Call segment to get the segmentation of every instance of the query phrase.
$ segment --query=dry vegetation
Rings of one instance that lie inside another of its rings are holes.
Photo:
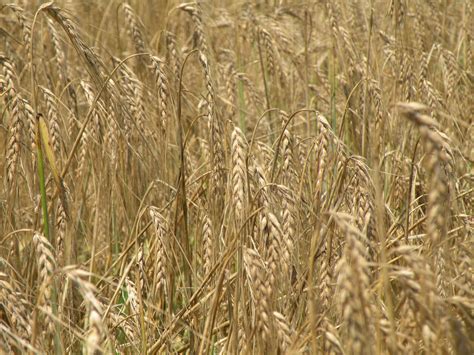
[[[173,1],[42,1],[21,0],[0,6],[0,147],[2,154],[0,161],[0,353],[51,353],[342,354],[473,354],[474,325],[473,268],[473,112],[474,108],[473,7],[470,0],[241,1],[206,1],[183,4]]]

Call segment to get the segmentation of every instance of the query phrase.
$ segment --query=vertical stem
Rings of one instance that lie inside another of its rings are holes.
[[[309,69],[310,65],[309,60],[309,53],[308,49],[309,41],[309,36],[311,35],[311,31],[308,30],[308,28],[311,24],[311,18],[309,13],[306,9],[304,20],[304,45],[305,67],[304,71],[305,87],[305,100],[306,108],[309,108]],[[306,112],[307,124],[307,132],[310,133],[311,123],[310,118],[311,116],[309,111]]]
[[[245,104],[244,95],[244,88],[242,80],[237,80],[237,93],[238,95],[237,100],[239,119],[239,126],[242,132],[246,133],[246,119],[244,109]],[[234,31],[235,35],[234,39],[236,48],[236,68],[239,72],[243,66],[241,55],[240,56],[241,51],[238,31]]]
[[[49,222],[47,201],[46,186],[44,167],[43,151],[42,146],[42,141],[40,137],[41,133],[40,134],[39,120],[42,114],[37,114],[36,118],[37,122],[35,139],[36,141],[38,162],[37,166],[38,168],[39,184],[41,200],[43,227],[43,233],[47,240],[53,245],[54,245],[49,229]],[[58,315],[57,301],[58,289],[55,281],[53,283],[51,297],[51,301],[52,313],[56,318]],[[62,350],[60,334],[60,327],[59,323],[55,322],[55,332],[54,336],[55,354],[62,354]]]
[[[372,0],[370,2],[370,9],[369,32],[368,37],[367,58],[365,76],[365,88],[364,92],[363,121],[362,144],[362,155],[367,158],[367,162],[370,167],[369,151],[368,147],[370,143],[369,140],[369,133],[368,107],[368,95],[369,75],[371,52],[372,31],[373,27],[373,5]]]
[[[332,49],[331,53],[332,57],[329,64],[330,87],[331,92],[330,97],[330,108],[331,126],[333,131],[337,133],[336,110],[336,53],[335,44],[333,39]]]
[[[273,143],[273,133],[274,135],[272,124],[271,106],[269,92],[265,67],[263,62],[263,58],[260,41],[260,34],[258,30],[257,32],[257,42],[258,48],[259,58],[262,74],[264,86],[266,102],[269,119],[271,127],[271,134],[270,138]]]
[[[46,187],[44,169],[44,163],[43,154],[40,136],[39,122],[40,114],[36,115],[37,123],[36,137],[37,155],[38,161],[37,168],[38,166],[39,185],[40,191],[42,212],[43,228],[43,233],[50,243],[53,244],[53,242],[50,237],[49,230],[49,223],[47,203]]]

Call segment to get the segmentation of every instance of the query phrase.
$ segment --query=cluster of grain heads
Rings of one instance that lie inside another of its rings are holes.
[[[28,318],[29,310],[24,304],[28,304],[24,298],[22,293],[18,291],[18,288],[14,282],[8,280],[8,275],[2,272],[0,275],[0,293],[4,310],[4,314],[5,318],[2,322],[1,326],[9,325],[9,328],[15,330],[15,332],[6,332],[5,340],[5,344],[9,346],[16,346],[21,349],[23,349],[24,344],[21,340],[28,340],[31,336],[31,325]]]
[[[86,315],[84,328],[85,330],[85,349],[88,355],[89,354],[103,353],[106,348],[107,333],[108,333],[106,325],[103,320],[104,314],[104,309],[102,303],[97,299],[96,295],[98,292],[95,286],[87,280],[91,275],[85,271],[80,269],[69,268],[65,270],[66,276],[78,289],[83,299],[86,306]]]
[[[209,354],[473,354],[473,203],[472,84],[473,8],[469,1],[317,1],[305,6],[290,1],[254,2],[104,1],[97,0],[44,2],[20,0],[0,6],[0,269],[0,353]]]
[[[338,286],[340,301],[341,312],[349,339],[347,346],[349,352],[355,354],[361,354],[373,347],[373,341],[370,335],[372,326],[370,322],[370,283],[366,249],[360,240],[362,236],[357,228],[352,224],[349,216],[338,214],[334,219],[339,223],[347,238],[343,253],[340,260],[336,266],[336,272],[338,275]]]
[[[447,250],[445,240],[447,236],[449,221],[445,211],[450,211],[450,197],[447,170],[451,163],[452,155],[447,138],[443,133],[439,131],[437,122],[427,115],[421,112],[426,111],[427,107],[421,104],[415,103],[397,105],[404,115],[418,126],[422,136],[425,141],[427,158],[426,166],[430,176],[430,191],[428,195],[427,234],[432,244],[430,252],[434,253],[435,257],[435,265],[437,272],[437,281],[439,290],[444,296],[447,289],[445,282],[447,277],[445,267]]]

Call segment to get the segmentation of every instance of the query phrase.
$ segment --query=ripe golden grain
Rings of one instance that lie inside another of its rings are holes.
[[[0,7],[0,149],[0,178],[0,353],[99,353],[388,354],[403,353],[456,354],[473,353],[472,328],[473,290],[473,142],[473,8],[469,1],[317,1],[303,4],[296,1],[203,1],[195,2],[126,0],[120,2],[59,0],[54,3],[18,0]],[[37,114],[45,119],[39,136]]]

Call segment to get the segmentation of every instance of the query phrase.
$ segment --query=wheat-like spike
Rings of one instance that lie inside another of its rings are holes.
[[[97,124],[92,131],[90,125],[88,125],[84,131],[81,138],[79,155],[78,160],[78,171],[79,175],[85,174],[85,167],[86,169],[88,151],[90,150],[89,144],[91,139],[98,138],[99,134]],[[81,81],[81,85],[88,100],[93,100],[93,96],[92,89],[85,81]],[[94,119],[96,123],[100,122],[99,116],[95,110],[93,111]]]
[[[140,132],[145,132],[145,122],[147,122],[146,111],[144,103],[144,97],[143,99],[144,92],[142,83],[138,79],[134,79],[129,81],[132,89],[133,95],[133,103],[131,107],[131,111],[135,118],[137,127]]]
[[[80,150],[78,160],[78,173],[81,177],[84,173],[85,175],[85,170],[87,162],[87,154],[88,150],[89,140],[90,138],[86,128],[82,136]]]
[[[422,82],[423,87],[423,91],[427,97],[428,100],[427,100],[430,107],[435,108],[442,106],[442,101],[441,96],[438,92],[434,86],[429,80],[425,79]]]
[[[14,82],[16,76],[14,66],[7,57],[0,55],[0,64],[2,68],[2,73],[0,76],[0,86],[2,87],[5,97],[5,101],[11,115],[9,127],[9,131],[10,137],[7,144],[6,161],[7,183],[13,183],[18,163],[20,157],[21,135],[24,117],[23,114],[21,97],[17,93]]]
[[[0,77],[0,81],[2,88],[2,96],[5,95],[5,101],[8,106],[8,101],[11,101],[16,94],[16,88],[15,83],[16,77],[16,73],[14,64],[10,61],[11,60],[0,52],[0,63],[2,70]]]
[[[124,125],[125,135],[127,142],[130,142],[132,135],[133,137],[137,136],[138,131],[135,121],[137,121],[137,101],[134,94],[134,90],[132,81],[137,80],[136,76],[133,72],[127,65],[123,64],[118,70],[120,74],[119,83],[123,91],[122,98],[125,103],[126,109],[129,111],[130,115],[124,115],[123,121]],[[114,65],[118,65],[121,61],[117,58],[113,57],[112,58]],[[122,115],[120,112],[118,114]]]
[[[365,69],[363,69],[360,63],[363,61],[357,53],[358,53],[354,46],[354,41],[349,33],[343,26],[339,26],[337,32],[341,37],[344,44],[345,50],[346,50],[349,62],[349,69],[348,69],[350,77],[363,75],[362,74]]]
[[[322,322],[322,328],[324,336],[323,351],[328,354],[344,354],[344,352],[341,340],[337,330],[325,316]]]
[[[308,147],[307,143],[303,140],[301,136],[295,134],[294,136],[295,140],[295,144],[297,159],[298,164],[300,169],[301,169],[305,166],[307,157],[308,157]]]
[[[202,234],[203,242],[203,265],[204,275],[207,275],[210,271],[212,266],[214,254],[214,240],[212,227],[212,223],[210,219],[207,215],[204,215],[203,218]]]
[[[268,68],[268,71],[270,75],[275,75],[275,61],[276,61],[275,57],[275,53],[273,41],[272,37],[269,32],[265,29],[264,28],[260,28],[258,29],[260,37],[262,38],[266,56],[266,60]]]
[[[413,247],[402,245],[392,250],[393,255],[400,256],[407,266],[399,270],[393,272],[394,277],[401,281],[404,286],[402,290],[406,294],[410,301],[408,305],[410,308],[410,312],[416,320],[427,350],[432,348],[434,339],[438,333],[439,321],[440,317],[439,298],[436,291],[435,278],[430,267],[424,259]]]
[[[55,28],[53,20],[48,17],[46,22],[48,27],[49,32],[51,36],[51,41],[55,56],[54,57],[58,69],[66,67],[67,65],[65,52],[61,44],[61,40],[60,39],[59,34]],[[62,70],[56,70],[59,77],[60,82],[64,82],[66,78]]]
[[[417,81],[418,94],[421,98],[421,96],[424,92],[426,87],[425,83],[427,79],[428,67],[429,65],[430,57],[427,52],[422,52],[420,60],[420,66]]]
[[[444,293],[446,288],[444,284],[446,277],[444,270],[445,258],[444,252],[441,241],[447,236],[448,228],[448,220],[442,210],[449,208],[449,192],[447,178],[446,174],[443,168],[443,164],[448,164],[451,158],[447,151],[450,151],[449,146],[442,134],[435,128],[439,125],[432,118],[422,113],[427,108],[422,105],[415,103],[400,103],[398,106],[402,114],[417,125],[424,140],[428,155],[427,168],[431,176],[430,181],[430,191],[428,195],[427,233],[434,247],[435,263],[438,270],[437,274],[439,290]]]
[[[7,168],[7,181],[10,185],[13,182],[16,174],[17,167],[20,156],[21,136],[23,125],[23,117],[21,109],[21,100],[19,95],[15,95],[12,100],[10,106],[11,114],[10,133],[10,137],[8,143],[6,156]]]
[[[396,333],[396,329],[394,329],[391,323],[387,318],[386,314],[383,314],[381,319],[379,321],[379,327],[384,336],[386,340],[386,348],[392,353],[400,353],[404,352],[404,347],[402,342],[399,338]]]
[[[331,33],[334,38],[338,38],[337,37],[339,33],[339,27],[337,19],[343,18],[340,15],[340,11],[338,8],[336,3],[332,2],[328,2],[327,4],[326,2],[326,10],[328,15],[327,17],[329,22],[329,26],[331,30]]]
[[[271,288],[267,278],[267,273],[263,263],[258,253],[252,249],[246,248],[244,251],[244,260],[247,272],[250,276],[252,289],[254,297],[256,316],[256,327],[260,336],[264,341],[270,339],[271,322],[272,320],[270,312]]]
[[[198,40],[198,47],[200,51],[207,55],[209,54],[208,46],[205,34],[204,33],[204,27],[202,19],[201,11],[199,3],[186,3],[179,6],[178,8],[186,12],[190,15],[195,27],[196,32]]]
[[[474,54],[472,50],[472,49],[474,46],[474,35],[473,35],[468,32],[466,38],[466,68],[472,70],[472,63],[474,60]]]
[[[110,165],[111,171],[116,171],[118,162],[118,140],[120,135],[119,128],[118,124],[117,124],[115,112],[110,105],[107,113],[107,117],[106,121],[107,123],[106,132],[104,140],[105,141],[105,145],[108,149],[108,153],[110,157]]]
[[[67,277],[76,285],[84,300],[88,308],[88,316],[87,320],[88,324],[88,330],[85,338],[86,342],[86,350],[91,354],[95,354],[98,352],[102,352],[101,347],[107,333],[107,328],[103,321],[103,306],[96,296],[98,292],[95,286],[86,279],[90,277],[90,274],[84,270],[68,267],[64,269],[64,271]]]
[[[365,198],[364,195],[366,192],[364,184],[365,180],[365,175],[357,170],[355,171],[353,184],[354,188],[354,194],[352,197],[352,201],[353,215],[357,216],[357,225],[359,229],[363,229],[365,225],[365,221],[364,204],[363,202]]]
[[[35,116],[34,111],[29,102],[27,99],[22,98],[22,106],[24,114],[25,115],[28,126],[28,133],[32,155],[33,158],[37,157],[36,156],[36,125],[37,125]],[[31,159],[34,161],[35,163],[35,159]]]
[[[279,341],[281,351],[285,353],[290,346],[292,342],[293,332],[284,316],[278,312],[273,312],[275,322],[275,326],[277,333]]]
[[[407,101],[409,101],[414,98],[415,93],[414,86],[413,62],[410,56],[403,53],[402,57],[402,61],[398,79],[402,86],[402,98]]]
[[[378,144],[383,143],[384,123],[384,113],[381,93],[381,89],[378,81],[374,79],[371,79],[368,84],[369,85],[368,89],[371,95],[372,101],[374,106],[375,116],[375,120],[374,129],[377,134],[380,132]]]
[[[138,319],[139,309],[139,303],[137,289],[135,283],[131,281],[129,277],[128,276],[125,280],[125,285],[127,292],[127,298],[126,303],[130,308],[130,310],[131,314],[135,315],[137,320]]]
[[[264,207],[264,211],[269,209],[270,205],[269,196],[269,191],[264,173],[262,168],[258,165],[254,165],[252,169],[253,174],[255,183],[258,189],[258,196],[260,204]]]
[[[257,195],[259,204],[262,207],[258,215],[259,219],[259,226],[260,232],[263,237],[265,247],[269,241],[268,236],[269,238],[270,228],[268,214],[270,210],[269,190],[262,168],[258,165],[254,165],[251,170],[252,172],[255,192],[252,193],[252,195]],[[275,252],[279,249],[274,249]]]
[[[38,271],[40,280],[39,291],[39,300],[38,298],[39,305],[44,305],[48,312],[49,313],[53,312],[50,303],[52,299],[53,284],[52,286],[54,272],[55,272],[57,263],[54,254],[54,249],[47,239],[41,233],[35,233],[33,237],[33,242],[35,246],[37,259]],[[52,336],[55,333],[54,322],[48,320],[47,325],[47,332],[48,336]]]
[[[156,84],[158,88],[158,103],[160,118],[160,126],[164,132],[166,130],[169,112],[168,111],[168,99],[169,95],[168,82],[164,69],[164,62],[159,58],[155,56],[151,56],[151,65],[155,76]]]
[[[260,141],[257,144],[258,149],[261,151],[259,159],[263,169],[261,169],[267,173],[269,173],[273,163],[275,154],[274,150],[267,143]],[[266,129],[270,129],[270,124],[266,125],[265,133],[266,135],[269,131]],[[266,123],[269,123],[268,119]]]
[[[289,270],[290,258],[290,252],[285,244],[282,240],[282,233],[280,224],[276,216],[272,212],[267,212],[265,217],[266,221],[265,226],[262,231],[265,243],[266,253],[266,259],[269,271],[269,282],[272,287],[274,286],[277,279],[279,270],[283,270],[283,273],[287,274]]]
[[[203,52],[199,52],[199,59],[204,71],[205,81],[207,92],[207,115],[209,130],[209,140],[211,147],[211,159],[213,166],[214,194],[221,189],[224,183],[224,166],[225,158],[223,146],[223,136],[221,124],[215,114],[215,99],[213,83],[212,82],[210,68],[207,56]]]
[[[23,45],[25,49],[26,47],[26,58],[29,58],[29,52],[31,48],[30,44],[31,42],[31,20],[26,17],[24,9],[19,6],[15,4],[9,4],[5,6],[11,9],[16,15],[22,29],[23,37]]]
[[[393,181],[393,197],[394,203],[400,206],[403,202],[403,195],[404,197],[406,192],[406,188],[407,176],[408,174],[406,170],[406,164],[403,162],[401,157],[395,157],[394,160],[394,166],[395,174]]]
[[[88,272],[81,269],[76,268],[73,266],[69,266],[63,269],[67,277],[77,285],[80,292],[85,301],[93,308],[97,311],[98,314],[103,314],[103,305],[99,301],[96,296],[98,292],[97,288],[91,283],[87,279],[91,276]]]
[[[318,284],[319,292],[320,304],[319,308],[321,312],[327,312],[331,306],[332,284],[332,276],[333,272],[328,255],[324,255],[320,268],[319,275]]]
[[[238,332],[238,350],[239,354],[249,354],[249,345],[247,339],[247,337],[243,329],[241,327]]]
[[[0,299],[2,300],[2,304],[6,311],[8,319],[9,319],[15,331],[23,338],[29,338],[31,335],[31,327],[27,319],[29,313],[24,305],[28,304],[25,300],[22,294],[16,291],[15,283],[6,281],[9,277],[1,271],[0,274]]]
[[[245,73],[239,72],[240,73],[236,73],[236,77],[242,82],[247,90],[247,92],[246,92],[254,106],[258,107],[262,107],[263,105],[262,95],[260,94],[255,86],[252,81]]]
[[[357,236],[360,232],[350,224],[350,217],[339,214],[335,221],[344,229],[347,240],[344,249],[344,253],[336,267],[338,275],[338,287],[340,288],[341,308],[340,312],[343,316],[347,329],[349,338],[348,345],[352,354],[363,354],[366,350],[371,348],[371,339],[364,330],[368,330],[370,326],[369,302],[369,287],[370,285],[368,263],[365,256],[366,254],[364,245],[359,240]]]
[[[218,195],[223,188],[224,184],[224,174],[225,156],[222,143],[224,138],[223,136],[221,124],[216,116],[215,105],[215,95],[213,82],[211,78],[211,68],[209,62],[209,50],[204,32],[204,27],[202,19],[200,6],[197,2],[192,4],[181,4],[178,8],[186,12],[190,15],[195,26],[198,40],[199,56],[199,60],[204,72],[205,81],[207,92],[206,98],[207,102],[207,116],[210,135],[209,140],[211,147],[211,159],[213,167],[214,186],[212,192],[214,196]]]
[[[105,111],[100,101],[95,104],[98,105],[94,109],[92,115],[92,127],[88,126],[85,130],[89,129],[89,135],[97,141],[100,141],[102,137],[101,133],[102,131],[102,126],[100,114],[101,112]],[[86,99],[90,107],[94,104],[95,95],[92,86],[87,82],[81,79],[81,87],[83,88]]]
[[[40,303],[45,304],[50,301],[51,295],[51,279],[55,270],[56,266],[56,261],[54,255],[54,250],[50,243],[43,235],[39,233],[35,233],[33,237],[33,241],[35,245],[38,261],[38,272],[40,277],[41,285],[42,293],[43,291],[42,297],[40,297]]]
[[[474,268],[473,259],[470,254],[467,250],[462,249],[459,254],[460,261],[458,264],[457,272],[459,279],[459,284],[461,287],[459,288],[458,295],[462,297],[469,297],[469,290],[473,290],[474,282]]]
[[[146,264],[144,252],[144,246],[142,242],[138,250],[137,261],[137,265],[139,276],[139,282],[140,290],[142,297],[143,298],[147,298],[146,297],[148,290],[148,282],[146,272]]]
[[[289,268],[291,261],[291,256],[293,255],[295,242],[294,242],[296,235],[295,234],[296,223],[294,215],[295,207],[293,198],[288,197],[284,197],[283,202],[281,215],[282,221],[282,253],[287,259]]]
[[[366,31],[366,26],[364,21],[363,20],[363,15],[362,4],[357,0],[355,1],[350,3],[351,17],[350,19],[352,28],[353,28],[354,32],[359,33],[365,33]],[[390,10],[389,14],[393,15],[392,7],[393,3],[393,1],[397,1],[395,0],[391,0]]]
[[[137,53],[142,53],[146,52],[146,47],[143,34],[138,23],[138,19],[130,5],[127,3],[123,3],[122,7],[125,14],[127,26],[128,26],[127,31],[132,39],[134,46],[135,44],[135,49]]]
[[[91,308],[89,315],[88,321],[89,327],[88,333],[86,339],[86,346],[87,354],[95,355],[101,353],[100,346],[103,340],[102,339],[104,335],[102,330],[103,326],[101,317],[95,309]]]
[[[117,306],[110,309],[110,317],[106,320],[108,320],[107,324],[110,329],[113,329],[119,327],[123,331],[127,338],[128,342],[133,342],[137,338],[138,334],[136,326],[127,315],[120,311]],[[131,347],[128,345],[121,345],[125,347]]]
[[[61,146],[61,136],[59,124],[59,116],[56,101],[55,95],[48,89],[44,87],[41,87],[44,95],[44,99],[46,100],[47,114],[48,121],[52,146],[56,157],[58,159],[60,158]]]
[[[164,289],[166,285],[167,271],[167,243],[166,238],[168,229],[166,219],[161,215],[156,207],[149,207],[149,213],[152,219],[155,228],[156,242],[156,257],[154,265],[154,277],[153,281],[155,297],[156,298],[163,287]]]
[[[281,146],[283,161],[282,167],[284,176],[284,180],[290,189],[293,182],[294,172],[294,167],[293,156],[294,152],[293,149],[294,139],[289,129],[290,125],[287,125],[289,118],[288,114],[284,111],[280,110],[280,115],[282,123],[282,127],[284,128]]]
[[[67,216],[65,208],[63,204],[62,199],[59,199],[58,202],[56,217],[56,229],[57,227],[56,234],[57,232],[56,239],[56,251],[57,259],[61,265],[64,259],[65,243],[65,236],[66,232]]]
[[[419,3],[418,2],[415,6],[417,15],[414,18],[414,26],[413,30],[415,37],[417,49],[418,50],[423,52],[424,51],[426,47],[425,34],[425,29],[426,27],[423,20],[422,15],[422,10]]]
[[[166,35],[166,40],[167,52],[168,62],[172,63],[173,73],[174,71],[175,86],[179,82],[181,74],[181,64],[180,53],[177,47],[176,41],[176,37],[173,33],[167,32]]]
[[[402,7],[399,0],[392,0],[390,1],[389,10],[389,14],[392,18],[392,22],[393,22],[395,27],[398,26],[402,26],[402,17],[403,11],[401,8],[399,12],[399,9],[396,7]]]
[[[320,193],[322,193],[322,186],[324,179],[327,167],[329,157],[328,154],[330,139],[329,123],[325,117],[319,114],[317,117],[318,121],[319,128],[318,143],[317,149],[318,159],[318,168],[316,182],[316,190]]]
[[[234,119],[237,110],[237,106],[236,83],[236,73],[233,62],[227,64],[224,70],[222,75],[224,76],[225,80],[226,97],[229,103],[228,106],[228,111],[231,119]]]
[[[247,197],[246,188],[247,188],[246,177],[247,142],[240,128],[235,127],[232,133],[231,140],[232,170],[232,178],[231,182],[232,188],[232,193],[234,204],[234,209],[237,220],[242,220],[244,211],[246,210],[246,195]]]
[[[103,65],[99,58],[93,50],[86,45],[80,36],[76,27],[70,18],[66,14],[66,13],[57,6],[51,3],[44,9],[45,13],[49,16],[61,26],[67,35],[86,67],[97,88],[100,88],[104,80]]]
[[[453,95],[456,85],[458,75],[457,60],[455,56],[452,52],[445,48],[442,52],[442,58],[444,62],[445,68],[445,82],[447,97],[449,98]]]
[[[367,237],[364,243],[368,243],[375,240],[376,236],[375,231],[375,221],[374,210],[373,185],[369,176],[367,167],[363,161],[359,160],[354,160],[355,164],[355,173],[353,185],[355,190],[353,197],[353,213],[357,218],[357,227],[364,232]]]

